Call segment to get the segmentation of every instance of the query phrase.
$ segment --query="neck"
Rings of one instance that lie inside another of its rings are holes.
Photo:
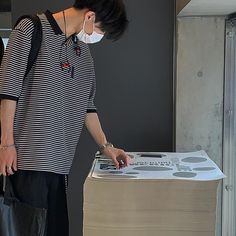
[[[82,29],[83,28],[84,16],[87,10],[78,10],[72,7],[64,10],[65,16],[65,21],[64,23],[63,11],[53,14],[53,16],[57,22],[63,33],[66,34],[66,37],[70,37],[71,35],[79,33]],[[65,22],[66,24],[66,33],[65,31]]]

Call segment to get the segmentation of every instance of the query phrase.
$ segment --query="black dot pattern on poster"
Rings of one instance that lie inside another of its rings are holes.
[[[193,163],[198,163],[207,161],[207,159],[202,157],[186,157],[188,158],[184,158],[183,157],[182,162]]]
[[[196,176],[198,174],[191,172],[176,172],[172,174],[177,177],[189,178],[192,178]]]
[[[124,174],[139,174],[139,172],[127,172]]]
[[[193,168],[193,170],[198,171],[209,171],[217,169],[214,167],[199,167],[197,168]]]
[[[154,154],[148,153],[139,153],[138,155],[141,157],[156,158],[161,158],[167,156],[164,154],[158,153]]]
[[[149,166],[141,166],[139,167],[134,167],[133,170],[149,171],[168,171],[172,170],[172,168],[166,167]]]
[[[114,174],[122,174],[124,172],[120,171],[109,171],[109,173]]]

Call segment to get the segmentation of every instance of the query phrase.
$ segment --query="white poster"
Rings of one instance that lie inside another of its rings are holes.
[[[103,156],[98,156],[94,161],[93,165],[91,169],[90,174],[93,178],[132,179],[179,179],[190,180],[205,181],[221,179],[226,177],[215,163],[210,159],[205,151],[203,150],[200,151],[184,153],[164,152],[126,152],[132,158],[129,166],[117,170],[112,160]]]

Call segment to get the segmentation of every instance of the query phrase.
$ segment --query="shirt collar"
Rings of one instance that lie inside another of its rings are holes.
[[[61,29],[55,19],[52,14],[53,14],[50,10],[46,10],[45,14],[47,18],[47,19],[49,22],[54,32],[54,33],[58,35],[58,34],[62,34],[63,33]]]

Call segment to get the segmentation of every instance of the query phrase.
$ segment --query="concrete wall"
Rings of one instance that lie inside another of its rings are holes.
[[[176,152],[183,152],[204,149],[213,160],[222,168],[222,147],[223,107],[223,92],[224,70],[224,39],[225,21],[224,17],[183,17],[177,19],[177,62],[176,115]],[[221,236],[221,185],[218,190],[217,236]]]

